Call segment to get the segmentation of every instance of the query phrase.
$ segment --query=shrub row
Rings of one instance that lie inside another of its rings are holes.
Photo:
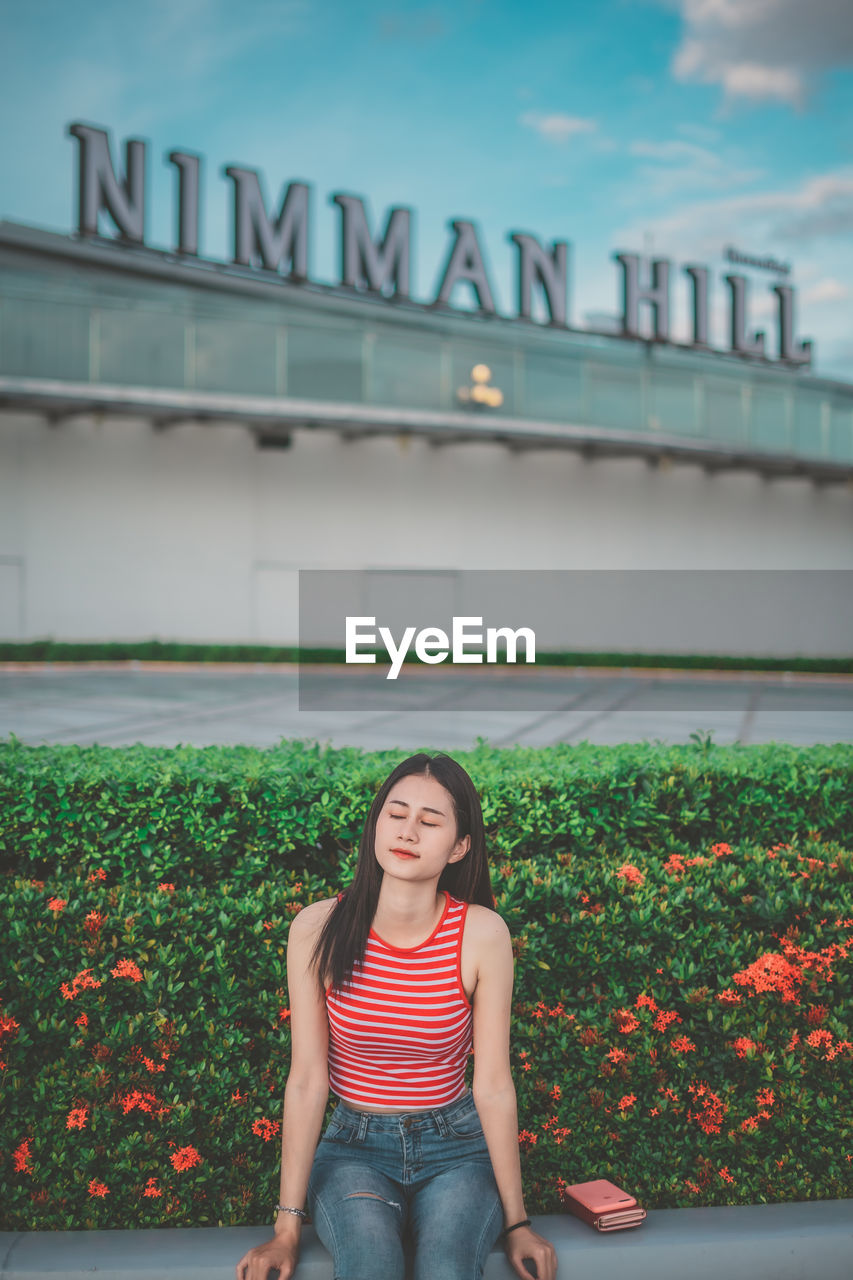
[[[64,662],[135,661],[217,663],[340,663],[346,660],[345,649],[243,644],[198,644],[151,640],[116,642],[68,642],[47,638],[33,641],[0,641],[0,662]],[[562,651],[537,653],[537,666],[574,666],[741,670],[846,673],[853,671],[853,660],[850,656],[824,657],[793,656],[786,657],[707,654],[666,654],[615,652]],[[407,664],[420,662],[412,651],[405,659]],[[380,661],[388,659],[383,651],[377,651]],[[498,658],[500,664],[505,656],[502,652]]]
[[[845,771],[845,750],[635,748],[497,752],[482,747],[462,759],[485,794],[498,908],[511,927],[517,966],[512,1039],[529,1210],[558,1212],[565,1184],[604,1176],[631,1187],[649,1208],[851,1196],[851,942],[853,938],[853,861],[848,844],[810,824],[843,827],[850,817],[836,792]],[[339,889],[352,874],[356,833],[373,789],[397,758],[292,746],[271,752],[30,749],[12,744],[2,752],[5,878],[0,879],[0,1052],[4,1143],[0,1155],[0,1227],[13,1230],[265,1222],[278,1189],[281,1099],[290,1054],[284,955],[289,922],[302,905]],[[277,853],[281,796],[287,793],[301,834],[283,859]],[[244,853],[236,804],[241,777],[259,844]],[[688,838],[682,806],[706,789],[701,835]],[[105,787],[115,787],[99,827],[83,807]],[[170,844],[156,822],[179,813]],[[641,838],[630,841],[617,827],[621,802],[627,826]],[[650,788],[630,786],[632,764]],[[772,778],[781,789],[773,825]]]
[[[400,751],[373,753],[295,742],[267,750],[247,747],[176,748],[26,747],[13,738],[0,746],[0,872],[39,876],[94,860],[116,880],[144,868],[163,879],[194,870],[197,880],[215,884],[225,876],[256,885],[284,867],[324,874],[356,846],[374,790],[401,755]],[[586,742],[576,746],[503,750],[480,743],[476,750],[457,754],[480,790],[490,847],[495,857],[552,855],[569,850],[579,856],[597,856],[626,844],[658,854],[720,840],[786,841],[816,832],[826,839],[853,843],[853,751],[844,744],[803,749],[776,743],[752,747],[721,747],[704,740],[681,746],[639,743],[604,748]]]

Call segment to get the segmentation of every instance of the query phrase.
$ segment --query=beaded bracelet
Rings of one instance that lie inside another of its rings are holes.
[[[289,1213],[299,1217],[301,1221],[307,1218],[307,1213],[304,1211],[297,1208],[276,1204],[276,1211]]]
[[[503,1236],[506,1237],[511,1232],[518,1228],[531,1226],[531,1219],[526,1218],[504,1229]]]

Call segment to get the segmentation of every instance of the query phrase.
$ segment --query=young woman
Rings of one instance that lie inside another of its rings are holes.
[[[282,1171],[273,1240],[250,1250],[236,1266],[237,1280],[267,1280],[270,1269],[289,1280],[296,1267],[306,1200],[317,1232],[333,1257],[335,1280],[403,1280],[405,1229],[415,1249],[414,1280],[479,1280],[487,1256],[502,1230],[507,1257],[521,1280],[531,1280],[524,1259],[534,1263],[539,1280],[554,1280],[557,1260],[552,1245],[532,1230],[524,1208],[520,1170],[516,1097],[508,1060],[513,963],[509,932],[493,907],[480,802],[469,775],[449,756],[418,754],[402,762],[383,783],[368,814],[352,886],[344,894],[307,906],[291,924],[287,960],[293,1054],[284,1097]],[[340,1101],[318,1146],[330,1086]],[[473,1049],[473,1091],[465,1088],[465,1066]]]

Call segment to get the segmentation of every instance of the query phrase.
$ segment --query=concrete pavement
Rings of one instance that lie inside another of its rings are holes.
[[[25,743],[190,745],[245,744],[268,748],[283,738],[306,738],[367,749],[470,748],[479,736],[498,746],[537,746],[585,740],[601,744],[648,740],[687,742],[692,732],[711,733],[716,744],[780,741],[798,744],[853,742],[853,676],[592,668],[548,668],[525,674],[507,667],[472,674],[455,669],[413,668],[411,684],[389,689],[371,706],[353,691],[350,671],[335,667],[304,669],[313,691],[302,698],[323,709],[301,709],[297,667],[280,665],[130,663],[105,664],[0,664],[0,740],[13,733]]]

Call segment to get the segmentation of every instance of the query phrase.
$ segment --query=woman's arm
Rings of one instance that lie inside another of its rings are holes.
[[[328,1023],[325,1003],[310,965],[311,953],[319,931],[335,900],[326,900],[307,907],[294,918],[290,928],[287,951],[287,975],[291,1017],[291,1063],[284,1094],[281,1177],[279,1204],[304,1210],[310,1172],[328,1100]],[[266,1280],[269,1269],[278,1269],[280,1280],[289,1280],[298,1259],[302,1220],[294,1214],[280,1213],[276,1217],[273,1239],[249,1251],[236,1266],[237,1280]]]
[[[504,1213],[504,1227],[510,1226],[527,1218],[523,1197],[518,1139],[517,1104],[509,1057],[509,1038],[513,977],[513,961],[510,936],[504,921],[494,911],[469,909],[474,937],[478,976],[473,998],[474,1063],[473,1095],[486,1140]],[[510,1262],[522,1280],[530,1280],[530,1272],[524,1267],[524,1258],[534,1261],[539,1280],[553,1280],[556,1272],[556,1255],[552,1245],[530,1228],[521,1227],[511,1232],[505,1239],[505,1249]]]

